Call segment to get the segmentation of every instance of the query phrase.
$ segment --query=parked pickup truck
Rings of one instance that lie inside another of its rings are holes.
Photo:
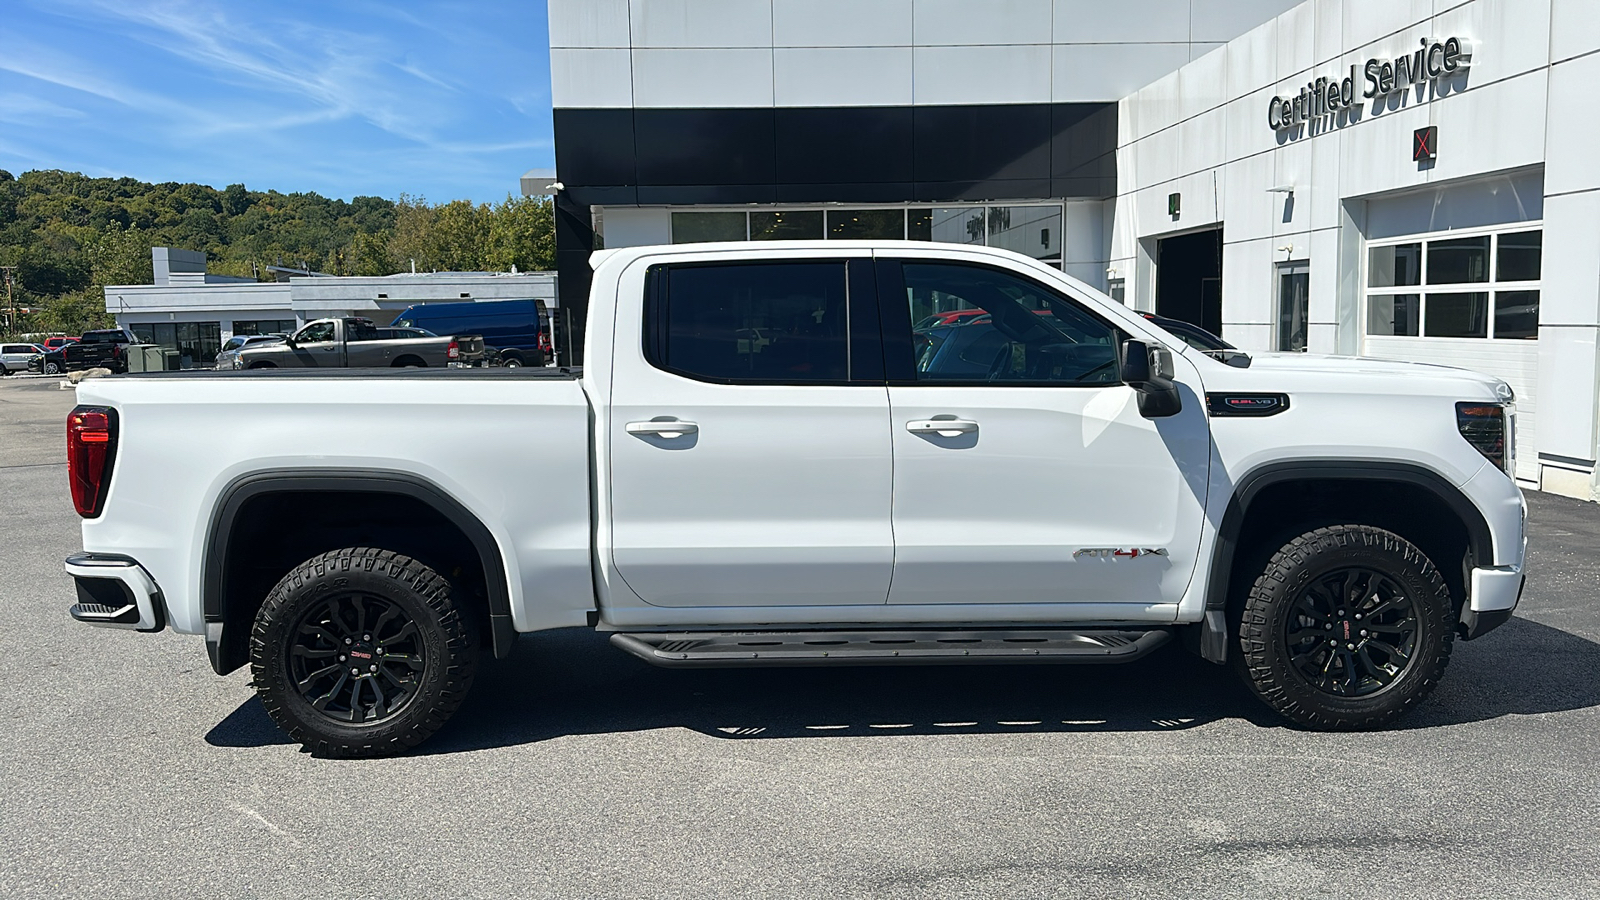
[[[74,371],[100,367],[106,368],[115,373],[127,371],[127,346],[135,342],[134,338],[121,328],[86,331],[79,340],[62,345],[60,349],[65,370]]]
[[[404,367],[446,367],[452,364],[475,365],[482,359],[484,349],[481,337],[473,335],[446,337],[384,337],[369,319],[357,317],[315,319],[286,340],[243,346],[234,358],[233,367],[245,369],[281,368]]]
[[[481,654],[507,655],[519,633],[567,627],[599,628],[618,648],[657,665],[683,667],[1133,661],[1172,641],[1215,663],[1235,662],[1250,690],[1292,724],[1317,730],[1378,728],[1419,703],[1440,679],[1456,638],[1475,639],[1510,617],[1523,583],[1525,505],[1511,473],[1514,397],[1503,381],[1451,368],[1360,359],[1199,351],[1062,272],[1003,250],[926,243],[824,241],[631,248],[596,252],[583,368],[257,372],[113,377],[84,382],[68,422],[70,478],[85,549],[65,562],[79,593],[72,617],[91,624],[202,635],[215,672],[249,666],[264,708],[291,737],[322,754],[372,756],[399,752],[429,737],[463,701]],[[914,341],[912,323],[960,307],[986,310],[988,334],[948,354]]]

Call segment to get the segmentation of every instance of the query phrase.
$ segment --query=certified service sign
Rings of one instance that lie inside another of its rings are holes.
[[[1381,98],[1415,84],[1431,81],[1468,68],[1473,59],[1474,41],[1464,38],[1452,37],[1441,41],[1430,38],[1422,39],[1420,48],[1413,53],[1391,59],[1369,59],[1364,66],[1353,65],[1344,79],[1320,77],[1302,87],[1298,93],[1287,97],[1276,96],[1271,99],[1268,112],[1269,126],[1275,131],[1292,128],[1306,121],[1332,115],[1340,110],[1362,105],[1364,100]],[[1361,89],[1360,100],[1355,96],[1358,85]]]

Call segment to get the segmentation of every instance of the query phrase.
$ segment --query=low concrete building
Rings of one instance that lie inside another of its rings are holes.
[[[154,284],[109,286],[104,289],[107,312],[142,340],[180,351],[183,367],[210,365],[222,343],[235,334],[290,333],[311,319],[358,314],[385,325],[404,308],[419,303],[519,299],[542,300],[552,310],[558,305],[556,274],[549,272],[515,273],[458,272],[406,274],[375,277],[340,277],[309,273],[273,282],[208,274],[204,253],[161,246],[152,250]]]

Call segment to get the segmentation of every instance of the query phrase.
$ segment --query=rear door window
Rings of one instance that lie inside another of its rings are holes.
[[[692,264],[651,267],[646,308],[646,357],[656,367],[699,380],[724,383],[842,384],[848,381],[850,360],[846,268],[844,261],[806,261],[789,263]]]

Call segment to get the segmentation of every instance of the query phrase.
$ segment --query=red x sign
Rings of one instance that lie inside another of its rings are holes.
[[[1414,130],[1413,155],[1413,162],[1435,160],[1437,151],[1437,126],[1429,126]]]

